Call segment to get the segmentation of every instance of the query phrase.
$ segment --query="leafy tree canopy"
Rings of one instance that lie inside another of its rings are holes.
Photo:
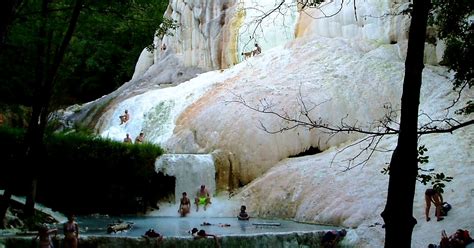
[[[459,90],[472,87],[474,83],[474,63],[471,62],[474,55],[474,1],[470,0],[432,0],[433,8],[430,16],[429,23],[437,28],[439,38],[445,41],[446,47],[442,63],[455,72],[454,89]],[[465,106],[457,112],[460,114],[469,114],[474,112],[474,101],[470,98]]]
[[[169,1],[159,0],[119,0],[117,1],[86,1],[82,10],[76,30],[72,38],[57,77],[55,92],[55,105],[65,105],[92,100],[109,93],[131,78],[137,58],[142,50],[153,40],[153,36],[163,19],[163,15]],[[41,15],[41,0],[25,1],[20,8],[8,35],[4,50],[0,55],[0,98],[7,103],[31,104],[35,74],[35,68],[37,56],[38,28],[43,21],[47,21],[47,40],[42,42],[48,45],[48,50],[52,55],[58,47],[67,26],[71,10],[69,1],[61,0],[55,1],[50,4],[47,18]]]

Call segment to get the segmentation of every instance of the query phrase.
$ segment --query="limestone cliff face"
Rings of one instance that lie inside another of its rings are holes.
[[[236,0],[172,0],[169,5],[165,15],[167,17],[177,21],[180,25],[173,36],[165,36],[162,41],[157,41],[164,44],[176,53],[180,55],[183,61],[186,66],[195,66],[209,70],[227,68],[237,62],[236,52],[237,42],[237,35],[235,31],[235,22],[239,21],[235,19]]]
[[[282,40],[288,40],[288,36],[283,39],[283,33],[293,29],[293,23],[292,18],[298,17],[294,31],[295,37],[314,36],[321,36],[331,38],[341,38],[349,40],[354,48],[367,52],[374,49],[383,44],[394,44],[398,50],[398,56],[404,60],[406,52],[409,24],[410,20],[409,15],[401,14],[409,7],[410,1],[406,0],[383,0],[355,1],[354,5],[340,0],[326,1],[318,8],[297,9],[294,1],[287,0],[281,7],[286,16],[275,14],[279,12],[266,16],[260,27],[255,26],[264,13],[268,14],[271,8],[276,3],[267,0],[256,3],[248,1],[224,0],[208,1],[172,0],[165,14],[166,17],[177,21],[179,27],[169,35],[155,39],[156,48],[152,56],[146,50],[141,55],[132,79],[137,79],[143,74],[157,76],[164,71],[155,72],[153,65],[163,67],[162,61],[168,57],[159,49],[164,43],[176,58],[179,64],[188,67],[199,68],[203,71],[228,68],[244,60],[240,54],[253,48],[253,42],[263,43],[265,50],[280,45]],[[436,64],[441,60],[444,48],[444,43],[440,41],[435,44],[426,44],[425,63]],[[176,81],[176,77],[172,77],[170,81]]]
[[[251,28],[242,26],[253,22],[262,16],[257,15],[245,17],[255,8],[262,8],[263,12],[269,12],[260,6],[254,6],[248,1],[243,1],[238,4],[236,0],[197,1],[187,0],[172,0],[164,16],[177,21],[179,25],[173,36],[167,35],[161,40],[154,40],[158,48],[163,43],[180,57],[185,66],[199,67],[205,70],[224,69],[241,61],[240,53],[248,44],[239,44],[247,41],[245,35],[266,37],[259,40],[273,46],[271,39],[278,39],[278,35],[272,38],[274,31],[268,32],[271,25],[264,26],[262,32],[243,34],[242,28]],[[383,44],[396,44],[399,50],[399,56],[403,59],[405,58],[410,18],[407,14],[402,14],[410,4],[410,0],[383,0],[355,1],[355,5],[339,0],[325,1],[320,8],[307,8],[299,11],[299,16],[294,33],[298,37],[315,35],[332,38],[342,38],[350,40],[355,48],[365,51],[370,51]],[[427,44],[425,63],[436,64],[441,60],[444,45],[441,41],[436,44]],[[288,6],[296,4],[292,1],[285,1],[289,3],[282,6],[286,14],[295,13],[297,9]],[[155,63],[161,59],[160,52],[155,50]],[[281,18],[270,15],[267,19],[276,19]]]
[[[325,1],[320,8],[310,8],[303,11],[298,22],[295,32],[297,37],[316,35],[331,38],[343,38],[349,40],[354,48],[367,52],[383,44],[394,44],[398,49],[398,55],[401,59],[405,59],[408,39],[408,31],[410,23],[410,16],[402,13],[409,8],[410,0],[377,0],[355,1],[348,4],[348,1],[336,0],[334,1]],[[425,63],[432,64],[438,64],[442,57],[444,49],[444,43],[439,41],[435,44],[426,44],[425,51]]]
[[[261,115],[238,104],[230,104],[238,95],[255,105],[263,98],[284,111],[294,111],[299,108],[297,100],[299,92],[318,107],[313,113],[315,119],[321,118],[326,122],[337,123],[348,114],[351,121],[369,124],[383,116],[382,108],[372,108],[388,102],[397,107],[400,97],[399,85],[402,81],[403,63],[407,38],[408,16],[398,14],[407,7],[408,1],[356,1],[356,7],[338,0],[325,2],[320,9],[308,9],[295,16],[296,8],[291,7],[292,0],[285,6],[287,15],[298,21],[294,32],[297,38],[283,46],[276,44],[274,40],[285,41],[283,27],[293,29],[286,15],[281,22],[275,21],[282,15],[270,16],[270,23],[257,36],[264,49],[262,54],[251,58],[220,72],[216,71],[196,77],[199,73],[209,70],[226,68],[242,59],[237,55],[244,49],[242,29],[249,28],[248,24],[259,18],[258,14],[253,13],[255,2],[217,1],[197,1],[175,0],[170,2],[166,16],[178,22],[179,27],[173,34],[155,41],[156,48],[166,43],[166,51],[157,49],[153,53],[143,52],[132,80],[110,95],[86,107],[102,111],[95,114],[97,133],[121,141],[127,132],[134,137],[141,131],[147,133],[147,141],[163,145],[172,153],[210,153],[219,150],[226,154],[232,154],[232,159],[220,159],[224,161],[234,161],[232,175],[239,178],[229,178],[229,184],[245,184],[260,176],[279,161],[289,156],[298,154],[313,146],[325,150],[358,137],[354,134],[336,136],[315,130],[296,130],[282,134],[270,135],[258,127],[261,120],[275,131],[282,125],[278,119],[267,115]],[[132,122],[122,126],[117,126],[117,118],[127,108],[132,116]],[[270,10],[275,1],[261,0],[257,7],[265,6]],[[373,102],[372,106],[358,106],[354,101]],[[93,116],[88,111],[84,110],[82,116]],[[224,172],[231,166],[221,165]],[[275,22],[283,25],[275,28]]]
[[[144,131],[146,141],[163,145],[169,153],[211,153],[216,163],[217,189],[229,190],[245,185],[234,197],[249,207],[251,215],[295,218],[299,220],[341,224],[345,226],[358,227],[357,232],[367,238],[361,247],[383,247],[383,228],[368,228],[376,222],[381,222],[380,213],[383,208],[388,176],[379,173],[390,159],[390,153],[378,151],[392,151],[396,143],[395,135],[375,142],[381,149],[376,152],[362,169],[358,168],[343,173],[350,165],[366,158],[372,150],[361,150],[365,143],[356,143],[364,135],[353,133],[332,133],[326,130],[301,127],[278,133],[289,124],[275,115],[252,110],[248,106],[304,120],[308,116],[315,121],[334,126],[345,124],[370,129],[389,111],[399,114],[409,17],[398,14],[408,6],[409,1],[371,0],[357,1],[355,10],[352,2],[337,0],[324,2],[322,11],[314,9],[299,13],[294,39],[282,45],[273,45],[272,39],[283,39],[278,28],[270,34],[260,34],[259,43],[263,44],[263,53],[235,64],[244,46],[237,37],[241,26],[252,16],[233,1],[171,1],[166,15],[178,21],[180,25],[174,36],[168,36],[156,41],[156,45],[166,44],[168,48],[165,52],[155,51],[152,63],[149,54],[144,52],[137,69],[143,73],[103,100],[103,106],[96,102],[88,104],[89,108],[100,109],[96,131],[102,136],[121,141],[127,132],[133,137]],[[474,167],[461,168],[451,166],[473,164],[473,156],[465,153],[472,150],[472,128],[449,136],[435,135],[423,139],[423,144],[430,145],[430,162],[430,168],[447,172],[459,182],[459,187],[449,191],[458,205],[465,205],[472,188],[469,184]],[[420,100],[420,127],[431,120],[448,117],[462,118],[445,109],[459,96],[452,92],[451,75],[444,67],[427,65],[423,72],[423,84]],[[425,62],[435,65],[441,56],[442,44],[426,45]],[[453,228],[472,227],[472,213],[467,219],[463,210],[448,217],[461,224]],[[424,205],[423,188],[418,187],[415,200],[415,216],[423,218]],[[318,147],[323,153],[290,159],[311,147]],[[433,223],[428,223],[415,230],[415,240],[421,234],[430,232]],[[131,121],[119,126],[119,118],[125,108],[131,113]],[[439,233],[431,232],[433,237],[418,240],[417,248],[439,238]],[[70,111],[84,120],[93,115],[86,111]],[[274,0],[245,1],[247,5],[269,3]],[[263,127],[276,132],[270,135]],[[195,71],[188,68],[202,68]],[[379,241],[376,245],[370,239]]]

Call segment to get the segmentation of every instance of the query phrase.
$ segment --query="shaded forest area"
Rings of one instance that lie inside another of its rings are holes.
[[[97,206],[98,210],[102,209],[98,202],[104,202],[104,194],[114,192],[113,185],[125,183],[112,178],[120,179],[132,170],[137,173],[136,168],[129,168],[130,165],[111,164],[107,167],[109,161],[96,161],[89,155],[100,148],[91,145],[91,150],[81,151],[75,143],[64,144],[55,151],[51,146],[48,131],[49,114],[62,107],[92,100],[111,92],[131,78],[138,56],[145,47],[149,47],[155,34],[163,21],[163,14],[169,4],[166,0],[136,0],[100,1],[84,0],[66,1],[34,0],[30,1],[18,0],[9,0],[0,2],[0,125],[27,128],[26,134],[12,141],[18,144],[18,160],[3,164],[4,178],[0,181],[5,189],[0,205],[0,220],[4,217],[12,193],[23,188],[28,191],[25,206],[25,215],[31,217],[36,197],[42,201],[46,201],[45,196],[59,197],[72,210]],[[83,180],[97,187],[89,187],[99,192],[90,191],[89,200],[74,201],[74,195],[70,191],[78,190]],[[70,158],[54,164],[63,154],[70,154]],[[123,159],[119,162],[135,162],[131,159]],[[138,153],[133,156],[137,162],[141,155]],[[92,137],[87,137],[92,143],[97,140]],[[129,191],[135,195],[136,186]],[[72,200],[67,202],[65,196],[70,196]],[[107,149],[113,148],[114,144],[109,144]],[[66,153],[68,149],[77,151],[70,153]],[[88,180],[100,177],[100,181]],[[110,184],[104,189],[101,184]],[[2,148],[12,145],[4,143]],[[55,171],[60,176],[53,177]],[[146,168],[143,162],[140,168]],[[95,169],[98,175],[93,177]],[[124,152],[121,157],[130,153]],[[105,154],[117,154],[112,152]]]
[[[137,59],[143,49],[151,44],[155,32],[163,20],[163,15],[169,2],[164,0],[138,1],[122,1],[84,1],[74,34],[71,39],[56,77],[53,100],[52,104],[53,108],[91,101],[111,92],[131,79]],[[32,102],[38,70],[38,59],[52,60],[53,54],[58,50],[63,35],[68,25],[71,10],[70,1],[51,1],[48,7],[48,15],[46,20],[41,10],[42,1],[23,1],[18,5],[14,14],[3,45],[0,50],[0,102],[30,106]],[[41,24],[46,21],[45,39],[37,34]],[[38,54],[38,43],[44,44],[47,48],[45,54]]]
[[[155,173],[154,166],[156,158],[162,154],[163,150],[158,146],[146,143],[134,145],[98,138],[92,139],[88,136],[77,134],[60,134],[48,135],[45,141],[48,153],[44,164],[25,165],[23,155],[24,146],[21,142],[25,132],[20,129],[12,129],[0,128],[0,156],[4,159],[0,166],[0,188],[9,188],[16,195],[28,195],[30,188],[30,182],[20,175],[27,173],[28,168],[32,166],[41,168],[38,174],[37,201],[55,210],[66,213],[89,214],[96,213],[117,215],[122,214],[142,212],[151,207],[156,207],[156,202],[168,196],[169,192],[174,192],[174,178],[168,177]]]

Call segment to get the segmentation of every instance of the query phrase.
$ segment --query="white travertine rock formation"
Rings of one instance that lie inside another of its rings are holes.
[[[232,33],[235,29],[234,24],[235,0],[218,0],[214,1],[200,0],[171,0],[167,10],[165,16],[179,22],[179,26],[173,36],[165,36],[161,42],[178,54],[181,54],[185,65],[190,66],[195,66],[206,69],[213,69],[226,68],[236,63],[236,54],[235,49],[237,40],[237,35]]]
[[[119,103],[104,114],[97,127],[103,136],[121,140],[126,132],[135,135],[144,130],[149,141],[164,145],[170,152],[183,153],[210,153],[218,149],[225,153],[230,152],[239,165],[239,171],[232,172],[240,183],[245,184],[261,175],[279,161],[289,156],[298,154],[312,147],[323,150],[359,138],[358,134],[336,135],[316,130],[308,131],[302,128],[282,133],[271,135],[261,130],[258,121],[274,131],[284,127],[280,120],[271,115],[260,114],[232,101],[239,97],[255,107],[263,98],[274,106],[276,110],[294,114],[299,107],[297,100],[299,94],[316,108],[310,113],[311,117],[324,123],[336,125],[342,121],[367,127],[385,115],[384,104],[390,104],[395,110],[399,104],[401,85],[403,74],[403,47],[399,44],[406,44],[407,17],[393,14],[404,10],[408,2],[382,1],[357,1],[357,9],[338,0],[323,4],[322,11],[315,9],[301,14],[295,32],[299,38],[283,47],[278,46],[227,70],[203,74],[176,87],[144,91],[142,86],[140,94]],[[222,68],[218,58],[229,58],[229,50],[223,47],[238,47],[234,35],[239,27],[229,23],[248,23],[252,21],[235,21],[230,14],[235,12],[238,20],[245,9],[245,18],[255,17],[246,8],[229,1],[172,1],[167,12],[168,16],[179,21],[180,26],[174,36],[165,36],[163,40],[167,46],[167,51],[159,59],[141,78],[142,83],[158,81],[172,81],[176,73],[167,58],[174,57],[173,61],[184,60],[186,64],[209,68]],[[124,108],[128,109],[134,117],[134,122],[123,126],[117,126],[116,120]],[[447,80],[433,71],[429,73],[429,80]],[[335,16],[317,19],[323,13]],[[372,102],[368,106],[353,103],[358,102]]]
[[[407,46],[408,30],[410,23],[409,15],[401,13],[408,8],[411,1],[405,0],[380,0],[356,1],[349,3],[342,0],[336,0],[323,3],[320,8],[308,9],[302,13],[296,31],[296,36],[315,35],[333,38],[341,37],[350,40],[354,47],[367,52],[383,44],[396,44],[399,50],[398,54],[400,58],[405,59]],[[439,41],[436,45],[430,44],[426,44],[425,53],[425,63],[432,64],[437,64],[441,59],[444,49],[444,44]]]
[[[356,13],[352,2],[337,0],[325,2],[323,10],[326,15],[340,11],[332,17],[318,19],[323,13],[315,9],[308,11],[314,18],[300,12],[295,30],[295,39],[283,45],[270,46],[271,42],[265,43],[263,53],[229,67],[240,60],[238,55],[245,47],[237,37],[242,24],[249,22],[250,12],[242,12],[237,3],[229,1],[196,1],[172,0],[166,15],[181,22],[176,34],[157,41],[155,45],[164,42],[169,49],[163,54],[155,54],[154,64],[133,84],[141,84],[136,90],[130,87],[133,96],[110,105],[104,112],[96,127],[101,136],[121,141],[127,132],[134,137],[141,131],[145,132],[146,141],[162,145],[171,153],[212,153],[215,160],[218,184],[247,185],[233,198],[248,205],[252,215],[294,218],[298,220],[338,224],[355,228],[361,239],[359,247],[383,247],[383,229],[374,224],[383,222],[379,215],[385,202],[388,177],[379,173],[390,159],[390,152],[375,153],[365,166],[342,173],[349,159],[357,155],[361,147],[356,141],[364,136],[355,133],[334,135],[323,130],[299,128],[271,135],[263,130],[261,124],[275,132],[289,124],[270,114],[263,114],[244,106],[242,101],[254,107],[269,107],[276,112],[303,119],[299,98],[303,100],[313,120],[336,126],[344,122],[366,128],[370,127],[384,116],[389,105],[398,114],[401,96],[409,17],[395,14],[405,9],[409,1],[381,0],[356,1]],[[470,176],[474,173],[473,132],[472,127],[449,135],[434,135],[423,137],[421,142],[429,147],[430,167],[454,177],[455,181],[448,186],[446,199],[458,208],[474,206],[474,185]],[[437,46],[427,45],[420,103],[420,112],[434,119],[446,117],[464,118],[445,110],[457,96],[452,92],[451,75],[445,67],[435,66],[441,57],[443,43],[438,41]],[[414,247],[422,247],[439,240],[439,232],[431,230],[445,227],[474,229],[471,210],[458,209],[441,223],[421,222],[414,229]],[[181,64],[213,70],[199,75],[178,85],[174,82],[185,69]],[[414,216],[423,221],[424,187],[419,186],[416,191]],[[381,139],[379,148],[392,150],[396,143],[396,136]],[[301,153],[312,147],[318,147],[323,153],[297,158],[287,158]],[[118,117],[127,108],[132,116],[126,125],[119,125]],[[155,87],[158,83],[169,81],[169,87]],[[462,94],[460,105],[466,96],[474,93],[470,90]],[[419,125],[428,122],[422,115]],[[365,159],[368,151],[362,153],[361,159]],[[255,1],[245,0],[244,6]],[[226,189],[221,185],[216,185],[216,189]]]
[[[200,68],[204,70],[225,69],[242,61],[241,52],[246,52],[254,49],[253,43],[258,42],[264,50],[277,46],[293,38],[291,33],[295,25],[294,34],[298,37],[315,35],[332,38],[341,38],[348,39],[354,48],[362,50],[366,52],[374,49],[383,44],[394,44],[398,49],[398,57],[405,59],[410,18],[402,12],[408,8],[410,1],[406,0],[384,0],[354,1],[355,5],[342,0],[327,1],[322,4],[320,8],[307,8],[301,12],[297,12],[295,1],[285,0],[286,4],[281,6],[285,15],[281,15],[277,12],[268,16],[258,27],[255,23],[260,17],[275,5],[275,1],[269,0],[253,1],[249,0],[243,1],[228,0],[212,1],[206,1],[172,0],[165,15],[179,23],[178,29],[172,32],[174,34],[155,38],[154,64],[158,63],[164,57],[160,48],[163,43],[176,54],[183,65]],[[425,55],[425,63],[436,64],[441,61],[445,46],[441,40],[435,44],[426,44]],[[136,79],[151,65],[149,61],[150,54],[143,52],[137,63],[137,67],[132,79]]]
[[[152,66],[154,62],[153,53],[146,48],[141,52],[141,53],[135,67],[134,73],[131,80],[135,80],[136,79],[143,74]]]

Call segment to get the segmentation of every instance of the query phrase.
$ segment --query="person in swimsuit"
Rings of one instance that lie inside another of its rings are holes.
[[[50,229],[45,225],[43,225],[39,228],[38,233],[34,240],[38,239],[39,237],[39,247],[42,248],[53,248],[53,243],[51,239],[50,234],[54,233],[56,235],[58,230],[56,228]]]
[[[435,216],[437,217],[437,221],[440,221],[444,219],[441,215],[441,210],[443,202],[443,198],[441,194],[436,190],[432,188],[425,190],[425,197],[426,207],[425,209],[426,221],[430,221],[429,213],[432,202],[435,206]]]
[[[132,143],[132,139],[131,139],[129,134],[127,132],[126,136],[123,141],[125,143],[131,144]]]
[[[144,133],[142,132],[140,132],[139,136],[137,136],[135,140],[135,144],[139,144],[144,142]]]
[[[190,211],[191,205],[190,200],[187,196],[187,194],[188,193],[184,192],[182,193],[182,197],[180,201],[180,206],[178,210],[178,211],[181,215],[181,217],[185,217]]]
[[[78,248],[79,230],[78,224],[75,221],[75,216],[72,214],[68,216],[68,220],[64,225],[63,231],[64,231],[65,238],[64,247],[67,248]]]
[[[198,190],[196,198],[195,197],[196,211],[200,210],[199,209],[199,205],[204,205],[204,210],[206,210],[207,206],[207,205],[211,203],[210,198],[209,192],[208,191],[205,187],[205,185],[201,185],[200,189]]]

